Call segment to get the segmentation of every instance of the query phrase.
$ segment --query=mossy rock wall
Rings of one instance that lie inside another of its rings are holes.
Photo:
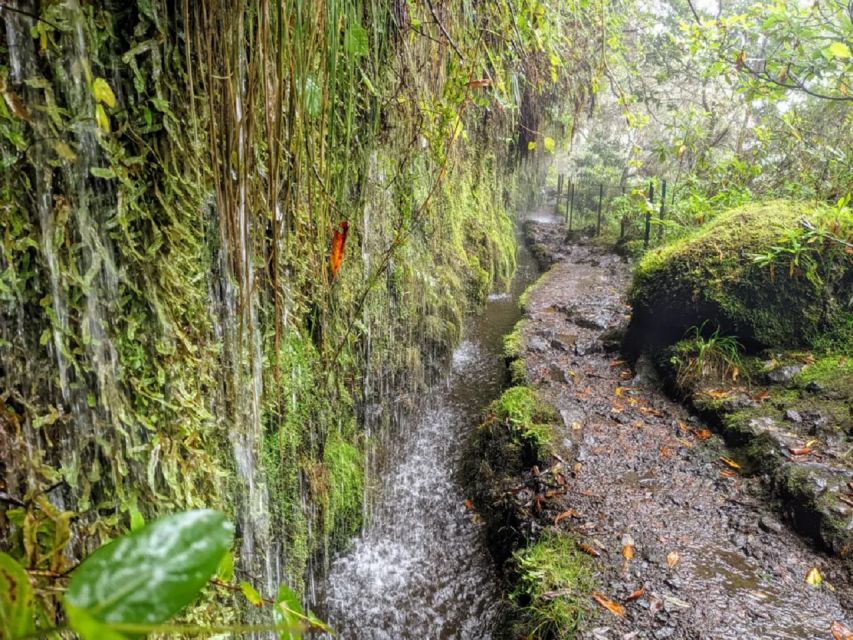
[[[59,573],[140,518],[199,506],[219,507],[238,521],[238,569],[268,598],[282,579],[298,590],[361,525],[371,449],[380,445],[394,413],[369,407],[423,386],[431,362],[440,361],[459,338],[464,315],[476,308],[489,290],[507,283],[516,264],[511,212],[530,134],[517,135],[516,116],[533,132],[547,107],[569,90],[570,64],[559,67],[559,83],[528,85],[516,73],[519,51],[505,52],[502,39],[487,50],[482,33],[503,33],[509,10],[497,2],[473,13],[451,3],[441,6],[443,25],[470,54],[465,68],[441,37],[420,37],[435,22],[428,8],[417,3],[293,3],[225,2],[75,2],[38,3],[37,17],[4,10],[0,60],[0,159],[0,469],[4,490],[25,505],[0,504],[0,542],[33,569]],[[344,219],[350,226],[341,269],[334,275],[329,266],[330,246]],[[487,68],[503,98],[471,89],[469,81]],[[543,11],[527,18],[532,26],[550,16]]]
[[[775,201],[745,206],[725,212],[690,235],[648,253],[637,266],[629,299],[634,308],[628,346],[653,350],[678,342],[691,327],[701,327],[707,320],[709,330],[719,327],[723,334],[735,336],[748,347],[795,347],[810,346],[831,340],[841,342],[849,340],[853,311],[850,306],[850,293],[853,289],[853,262],[841,245],[834,246],[831,240],[817,240],[804,249],[796,262],[791,253],[782,252],[767,265],[759,259],[784,243],[785,238],[801,229],[801,219],[814,221],[836,215],[821,205],[783,201]]]

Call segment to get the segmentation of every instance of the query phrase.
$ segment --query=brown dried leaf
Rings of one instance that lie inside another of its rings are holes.
[[[558,524],[562,521],[566,519],[571,517],[575,517],[578,513],[573,509],[569,509],[562,512],[555,516],[554,521],[554,525]]]
[[[642,597],[645,593],[645,587],[641,586],[640,588],[634,591],[624,599],[628,602],[632,602]]]
[[[598,592],[593,592],[592,596],[595,601],[613,614],[619,617],[624,617],[625,611],[623,606],[617,603]]]
[[[712,434],[710,430],[706,429],[697,429],[692,431],[694,437],[701,441],[705,441],[711,438]]]
[[[760,391],[760,392],[753,396],[753,400],[761,404],[770,397],[770,393],[765,390]]]
[[[674,568],[680,561],[680,556],[678,552],[672,551],[666,556],[666,560],[667,564],[670,568]]]
[[[740,469],[741,467],[738,463],[731,459],[727,457],[721,455],[720,460],[725,464],[733,469]]]
[[[830,628],[830,631],[834,640],[853,640],[853,631],[845,625],[837,621],[833,621]]]
[[[795,456],[807,455],[811,453],[812,449],[809,447],[801,447],[797,448],[789,448],[790,453]]]
[[[585,543],[578,543],[578,548],[585,553],[591,556],[596,557],[600,557],[600,552],[596,549],[590,545]]]

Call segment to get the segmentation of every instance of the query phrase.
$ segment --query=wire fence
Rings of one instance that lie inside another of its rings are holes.
[[[602,235],[602,229],[617,231],[621,240],[642,238],[645,249],[655,238],[659,241],[663,237],[667,208],[672,206],[672,197],[667,202],[667,180],[652,178],[646,183],[620,184],[616,185],[585,179],[572,178],[559,173],[555,203],[555,212],[564,218],[569,231],[584,230],[596,236]],[[653,226],[658,230],[653,235]]]

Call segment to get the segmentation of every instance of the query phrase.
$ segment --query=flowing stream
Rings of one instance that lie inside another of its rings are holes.
[[[327,581],[322,613],[341,639],[489,639],[499,604],[498,579],[481,531],[463,504],[466,497],[457,477],[466,438],[478,422],[483,406],[498,396],[506,377],[502,353],[504,338],[521,316],[517,299],[538,273],[535,263],[519,237],[518,266],[509,293],[491,295],[483,312],[467,321],[464,341],[454,350],[451,370],[404,423],[370,523],[349,551],[334,560]]]

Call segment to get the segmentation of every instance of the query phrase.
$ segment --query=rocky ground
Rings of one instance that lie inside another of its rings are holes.
[[[565,494],[549,499],[538,517],[550,527],[571,532],[598,561],[600,593],[625,611],[621,617],[600,606],[600,613],[581,637],[590,639],[693,638],[711,639],[780,638],[844,638],[842,625],[853,626],[853,597],[847,568],[837,556],[825,555],[792,531],[768,505],[766,491],[758,477],[748,477],[713,430],[663,393],[652,366],[642,359],[632,368],[619,357],[617,340],[631,313],[624,301],[630,268],[617,254],[582,240],[567,244],[559,222],[528,222],[526,230],[535,255],[549,270],[527,299],[521,353],[529,383],[558,410],[562,418],[558,440],[568,483]]]

